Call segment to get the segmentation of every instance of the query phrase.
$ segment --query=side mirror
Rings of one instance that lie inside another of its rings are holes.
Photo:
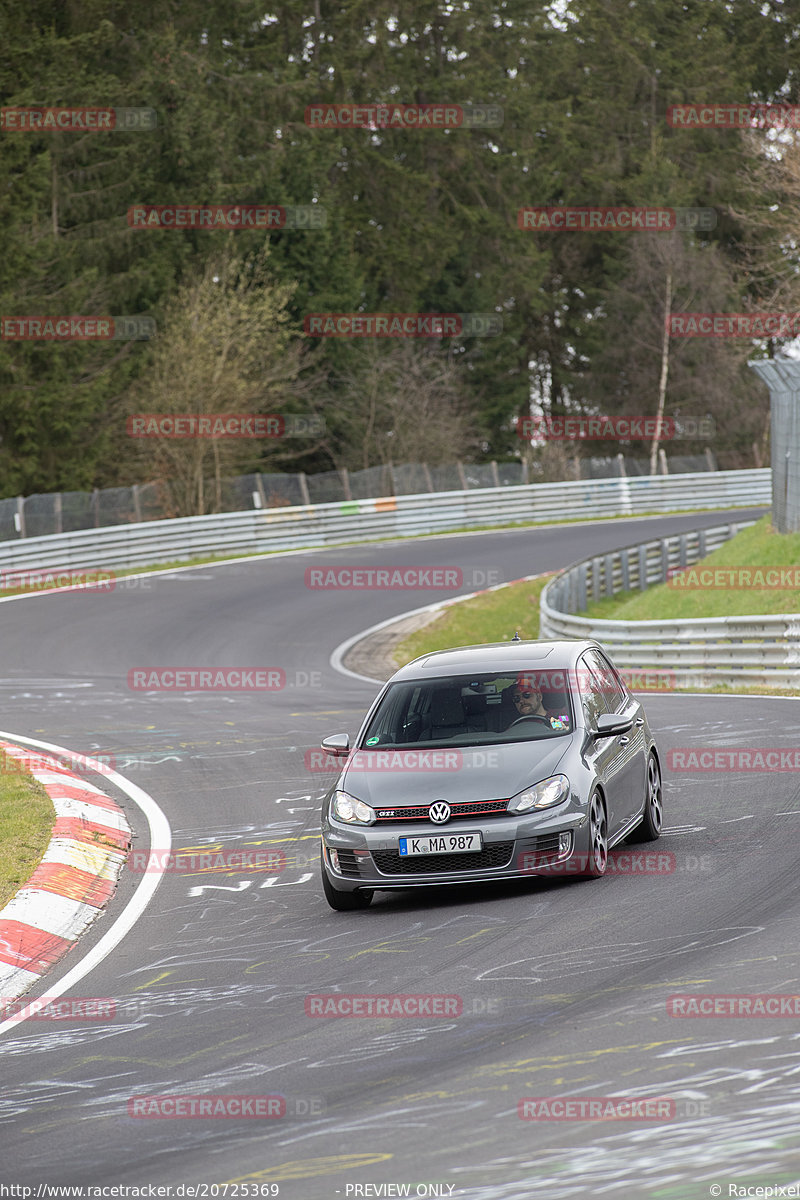
[[[633,717],[622,714],[603,714],[597,718],[596,729],[594,733],[595,738],[601,738],[625,734],[633,728],[634,721]]]
[[[321,743],[321,748],[334,757],[345,757],[349,754],[350,748],[350,740],[348,734],[337,734],[324,738]]]

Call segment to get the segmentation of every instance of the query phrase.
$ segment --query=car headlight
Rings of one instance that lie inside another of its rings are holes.
[[[570,784],[566,776],[559,774],[542,781],[524,790],[511,799],[508,806],[508,812],[521,813],[534,809],[539,810],[552,807],[567,799],[570,793]]]
[[[338,790],[333,793],[330,810],[333,817],[343,822],[351,824],[371,824],[375,822],[376,818],[374,810],[362,801],[355,798],[343,791]]]

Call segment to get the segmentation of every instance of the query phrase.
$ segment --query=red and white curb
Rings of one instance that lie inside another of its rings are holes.
[[[74,945],[81,934],[94,922],[114,892],[131,842],[132,831],[120,806],[98,788],[65,768],[59,759],[0,741],[0,754],[15,759],[45,787],[55,808],[56,818],[51,840],[42,860],[29,880],[0,912],[0,1007],[23,994]]]

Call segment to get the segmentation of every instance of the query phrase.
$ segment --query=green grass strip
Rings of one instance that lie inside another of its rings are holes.
[[[523,640],[539,638],[539,599],[543,588],[552,575],[531,581],[515,583],[500,589],[482,594],[471,600],[457,603],[446,609],[432,622],[406,639],[395,648],[394,657],[398,667],[425,653],[473,644],[510,641],[517,630]]]
[[[590,603],[586,615],[596,618],[626,621],[645,620],[678,620],[684,618],[708,618],[729,616],[800,613],[800,588],[686,587],[660,584],[643,591],[628,591]],[[771,525],[769,517],[764,517],[754,525],[742,531],[693,567],[697,569],[716,567],[735,568],[772,568],[791,567],[800,564],[800,534],[778,534]]]
[[[0,751],[0,909],[4,906],[27,881],[41,860],[50,840],[55,818],[53,804],[44,787],[13,760]]]

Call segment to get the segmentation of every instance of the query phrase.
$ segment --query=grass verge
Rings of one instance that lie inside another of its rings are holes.
[[[49,842],[55,818],[52,802],[43,786],[28,773],[17,769],[13,761],[0,754],[0,909],[6,904],[31,875],[41,860]],[[5,763],[15,769],[1,769]]]
[[[675,584],[658,584],[644,591],[628,591],[590,603],[587,616],[615,620],[655,620],[791,613],[800,613],[800,588],[750,588],[730,586],[708,587],[682,587]],[[754,525],[742,531],[688,571],[715,567],[732,568],[780,568],[800,565],[800,534],[780,534],[775,532],[767,516]]]
[[[539,599],[543,588],[552,575],[546,575],[535,580],[511,584],[506,587],[479,595],[470,600],[457,603],[446,609],[433,621],[398,644],[392,654],[398,667],[423,654],[465,645],[494,642],[510,641],[517,630],[523,640],[534,639],[539,636]]]
[[[392,655],[398,667],[423,654],[463,645],[510,640],[516,628],[524,640],[539,637],[539,596],[552,574],[533,581],[512,585],[447,608],[437,619],[399,643]],[[760,613],[800,612],[800,591],[754,590],[747,591],[713,590],[684,591],[660,584],[644,592],[628,592],[591,604],[588,614],[609,619],[635,620]],[[800,564],[800,535],[777,535],[766,516],[703,560],[703,566],[785,567]],[[765,695],[797,697],[795,688],[719,684],[713,687],[676,689],[681,692],[726,695]]]

